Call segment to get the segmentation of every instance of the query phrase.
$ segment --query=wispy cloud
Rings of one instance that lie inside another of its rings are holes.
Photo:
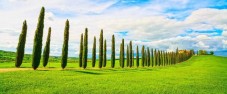
[[[116,35],[116,47],[119,52],[119,46],[122,38],[125,38],[127,44],[131,39],[135,45],[146,45],[155,48],[172,50],[178,47],[181,49],[191,49],[226,50],[227,46],[226,42],[227,22],[226,18],[227,12],[227,2],[224,0],[208,0],[204,1],[192,0],[166,0],[165,2],[158,0],[75,0],[56,0],[52,1],[46,0],[42,1],[32,0],[1,0],[0,5],[0,19],[2,23],[0,23],[0,37],[4,39],[4,41],[0,40],[0,49],[15,51],[19,34],[21,30],[22,23],[26,18],[28,25],[28,33],[26,47],[26,53],[31,53],[32,49],[34,32],[36,27],[38,15],[41,7],[45,6],[46,9],[44,35],[44,42],[46,39],[48,27],[52,27],[51,55],[61,55],[61,50],[63,39],[64,23],[66,19],[70,19],[70,31],[69,52],[70,56],[78,56],[80,34],[83,33],[85,28],[88,27],[89,31],[89,49],[92,48],[93,37],[96,36],[98,41],[100,29],[104,29],[104,35],[107,40],[108,51],[110,51],[112,33]],[[92,53],[90,49],[88,53]]]

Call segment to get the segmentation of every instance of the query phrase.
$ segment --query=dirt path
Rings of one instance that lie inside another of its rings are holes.
[[[33,70],[30,68],[0,68],[0,73],[8,72],[15,71],[20,71],[29,70]]]

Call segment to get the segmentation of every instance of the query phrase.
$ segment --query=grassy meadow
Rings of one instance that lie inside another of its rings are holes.
[[[202,56],[194,56],[190,59],[184,62],[174,65],[163,67],[125,68],[123,69],[119,67],[118,61],[116,61],[116,68],[110,68],[110,60],[107,64],[108,67],[100,69],[98,68],[91,68],[90,62],[88,62],[88,68],[84,70],[85,69],[78,68],[77,58],[69,58],[69,62],[65,70],[62,70],[60,66],[60,57],[51,57],[47,68],[43,68],[41,63],[37,71],[32,70],[30,60],[30,55],[25,55],[25,59],[22,68],[14,68],[14,58],[13,53],[11,53],[0,51],[0,57],[1,61],[0,66],[0,94],[10,93],[25,94],[34,93],[41,94],[39,93],[46,94],[56,93],[59,94],[83,93],[96,94],[139,94],[137,93],[146,94],[152,94],[150,93],[159,94],[180,94],[191,93],[202,94],[227,94],[227,59],[226,57],[210,56],[212,55]]]

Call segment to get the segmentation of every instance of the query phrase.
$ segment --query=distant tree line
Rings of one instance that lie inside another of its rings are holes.
[[[125,44],[125,40],[123,38],[120,44],[119,61],[119,66],[122,68],[127,67],[131,68],[132,67],[145,67],[164,66],[176,64],[187,60],[194,55],[194,50],[180,50],[176,49],[176,51],[169,52],[162,50],[150,48],[143,45],[141,51],[139,51],[139,47],[140,46],[136,45],[136,53],[134,53],[133,44],[132,40],[131,42],[130,40],[128,44]],[[37,27],[35,32],[33,49],[32,58],[32,66],[35,71],[38,67],[40,63],[42,48],[42,43],[45,13],[45,9],[46,8],[42,7],[38,20],[38,22]],[[78,63],[80,68],[87,68],[88,56],[88,28],[85,28],[85,32],[81,34],[79,54],[79,61]],[[20,67],[21,66],[24,54],[25,44],[26,41],[27,25],[25,20],[22,27],[22,31],[20,35],[17,50],[17,56],[15,65],[16,67]],[[102,28],[100,32],[99,43],[99,53],[98,62],[99,60],[98,66],[99,68],[106,67],[107,63],[107,42],[103,35],[103,31]],[[68,52],[69,30],[70,26],[68,18],[65,23],[64,36],[63,45],[62,47],[61,66],[63,70],[67,65]],[[49,27],[48,32],[47,38],[43,53],[43,65],[45,68],[48,63],[49,55],[50,51],[51,33],[51,27]],[[116,36],[112,35],[111,50],[111,68],[114,68],[115,66],[116,55],[115,50],[115,37]],[[96,37],[94,36],[93,46],[92,53],[92,67],[96,67]]]
[[[214,53],[214,51],[210,51],[202,50],[198,50],[197,53],[197,55],[213,55]]]

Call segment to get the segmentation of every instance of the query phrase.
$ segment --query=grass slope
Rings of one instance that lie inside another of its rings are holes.
[[[183,63],[172,66],[165,67],[145,68],[137,68],[113,69],[109,68],[99,69],[89,69],[85,70],[81,69],[70,68],[63,70],[56,68],[48,69],[42,68],[36,71],[30,70],[8,72],[4,72],[0,73],[0,93],[17,93],[21,94],[34,93],[59,93],[63,94],[74,93],[110,94],[114,93],[129,94],[136,94],[140,93],[144,94],[149,93],[160,93],[169,94],[167,93],[176,94],[192,93],[201,94],[208,94],[212,93],[219,94],[227,94],[227,58],[214,56],[194,56],[189,60]],[[0,66],[4,65],[6,63],[0,63]],[[9,70],[12,68],[8,68]]]

